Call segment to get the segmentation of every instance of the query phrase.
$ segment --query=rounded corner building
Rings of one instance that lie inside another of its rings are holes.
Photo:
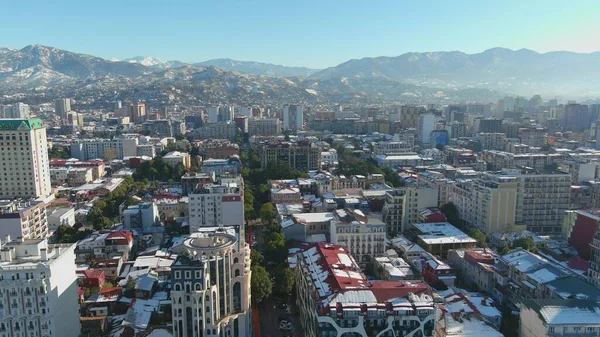
[[[227,226],[229,227],[209,227],[201,228],[172,250],[179,255],[171,270],[172,289],[171,295],[174,337],[206,337],[210,336],[221,337],[242,337],[251,335],[250,258],[250,247],[245,243],[242,226]],[[236,233],[236,227],[240,229]]]

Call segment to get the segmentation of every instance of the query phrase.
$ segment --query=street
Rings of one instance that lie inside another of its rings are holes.
[[[276,302],[272,295],[270,297],[264,300],[259,307],[260,326],[261,336],[259,337],[280,337],[289,336],[300,337],[302,336],[300,324],[298,319],[299,317],[297,310],[295,310],[295,306],[288,304],[292,309],[292,314],[285,313],[285,309],[275,308]],[[281,317],[293,322],[294,330],[293,334],[286,333],[279,329],[279,322]]]

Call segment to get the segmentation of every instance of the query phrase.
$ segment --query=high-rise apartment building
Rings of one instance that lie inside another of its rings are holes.
[[[201,186],[194,191],[189,193],[189,222],[190,234],[203,227],[213,227],[221,225],[244,225],[244,219],[243,180],[239,179],[233,179],[230,181],[224,181],[227,179],[223,179],[219,184],[208,184]]]
[[[450,133],[450,137],[451,139],[455,139],[461,137],[466,137],[467,135],[467,127],[466,123],[462,122],[458,122],[454,121],[448,126]]]
[[[430,187],[404,187],[386,192],[385,203],[382,212],[382,220],[386,223],[388,232],[393,233],[402,233],[410,228],[409,226],[418,222],[420,211],[426,208],[438,206],[438,190]]]
[[[218,122],[222,122],[233,121],[234,117],[234,106],[217,106],[215,107],[208,107],[208,113],[209,121],[214,123]]]
[[[266,168],[270,163],[275,163],[279,161],[287,163],[296,170],[304,171],[305,172],[313,170],[320,170],[322,163],[321,148],[311,146],[310,143],[302,143],[278,142],[274,143],[264,144],[258,148],[258,154],[261,158],[261,167]]]
[[[40,196],[47,196],[51,194],[51,183],[49,169],[48,151],[46,135],[46,130],[43,123],[40,119],[0,119],[0,171],[2,175],[0,179],[0,198],[36,198]]]
[[[4,118],[19,119],[29,119],[30,117],[30,106],[26,104],[20,102],[12,105],[5,106],[3,107],[4,113]]]
[[[567,173],[557,171],[553,172],[535,172],[504,169],[500,174],[516,177],[518,182],[517,207],[515,222],[526,225],[528,230],[537,234],[546,235],[560,235],[562,230],[563,220],[565,212],[569,206],[569,200],[571,185],[571,175]]]
[[[250,248],[244,239],[243,225],[236,227],[222,227],[202,228],[193,234],[180,245],[173,248],[173,252],[178,253],[178,258],[171,268],[171,282],[172,286],[171,297],[173,328],[173,336],[178,337],[221,336],[240,337],[252,336],[251,295],[250,287],[251,271]]]
[[[11,241],[8,237],[8,242],[1,243],[0,264],[0,336],[15,337],[27,337],[34,336],[41,337],[54,336],[75,337],[80,336],[80,319],[77,292],[77,277],[75,273],[75,244],[49,245],[46,240],[27,240],[19,239]]]
[[[135,124],[141,124],[145,121],[146,121],[147,116],[146,115],[146,107],[144,102],[131,102],[128,106],[129,118],[130,116],[130,122],[134,123]]]
[[[253,118],[248,121],[248,132],[249,136],[257,135],[266,136],[272,136],[277,135],[282,133],[282,121],[276,118],[272,118],[258,119]]]
[[[592,121],[592,117],[589,109],[587,105],[577,104],[568,104],[564,106],[563,126],[566,131],[582,132],[588,130]]]
[[[516,177],[488,174],[483,179],[466,180],[455,183],[452,187],[450,193],[450,200],[458,209],[460,218],[471,226],[476,227],[486,234],[498,232],[507,232],[515,223],[518,196],[517,189],[518,186]]]
[[[421,106],[405,105],[400,108],[401,119],[401,123],[404,128],[417,128],[418,126],[419,118],[420,114],[425,113],[425,108]]]
[[[299,131],[303,130],[304,119],[302,106],[296,105],[286,105],[283,110],[283,128],[287,130],[291,130],[293,132]]]
[[[67,119],[67,115],[71,110],[71,103],[70,99],[66,98],[59,98],[54,101],[55,113],[58,116],[62,119]]]
[[[485,119],[481,118],[474,119],[473,128],[473,133],[498,133],[502,132],[502,125],[503,119],[493,119],[489,118]]]
[[[422,145],[426,147],[431,144],[431,133],[435,128],[436,119],[434,114],[430,113],[420,114],[419,118],[418,129],[419,139]]]

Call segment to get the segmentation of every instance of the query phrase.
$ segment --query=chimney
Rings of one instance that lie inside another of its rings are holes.
[[[18,236],[16,240],[17,242],[22,243],[23,243],[23,237],[22,236]]]
[[[6,243],[10,243],[11,241],[11,236],[7,234],[5,237],[6,237]]]
[[[47,249],[46,248],[42,248],[41,247],[40,252],[41,261],[47,261],[48,259],[47,253]]]

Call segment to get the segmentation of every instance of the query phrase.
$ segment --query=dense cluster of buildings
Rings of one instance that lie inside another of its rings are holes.
[[[506,97],[493,104],[469,103],[442,107],[413,105],[360,107],[287,105],[263,107],[220,105],[197,107],[165,106],[157,109],[142,102],[117,103],[112,111],[97,114],[71,110],[71,99],[59,98],[52,102],[53,114],[18,103],[0,108],[0,184],[0,337],[100,335],[119,336],[146,335],[160,329],[176,337],[257,335],[260,314],[269,310],[252,306],[251,250],[261,248],[249,232],[245,201],[251,169],[274,176],[255,187],[274,205],[274,223],[289,247],[287,261],[295,283],[294,326],[302,336],[501,336],[502,321],[516,319],[519,331],[505,332],[507,336],[599,335],[600,327],[600,137],[597,105],[543,101],[536,95],[530,99]],[[122,190],[139,167],[153,159],[165,165],[148,170],[180,171],[168,181],[143,183],[144,188]],[[94,205],[106,205],[102,223],[87,223],[98,212]],[[49,158],[49,150],[69,153],[69,159]],[[280,180],[279,170],[297,177]],[[503,316],[501,312],[519,313],[516,317]],[[123,198],[116,206],[115,190]]]

